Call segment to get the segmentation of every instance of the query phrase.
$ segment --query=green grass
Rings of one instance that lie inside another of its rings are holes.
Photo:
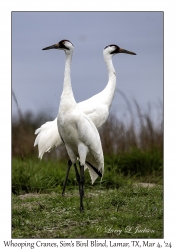
[[[163,199],[162,172],[159,168],[140,174],[138,171],[131,174],[129,170],[126,172],[122,171],[122,167],[129,157],[133,159],[131,155],[127,158],[115,158],[105,157],[105,173],[101,182],[99,177],[92,187],[88,171],[85,171],[85,191],[84,204],[85,212],[79,213],[79,199],[78,186],[75,177],[74,168],[71,169],[65,196],[61,196],[62,187],[64,182],[66,170],[66,163],[53,160],[40,160],[36,158],[27,158],[23,160],[15,157],[12,162],[12,237],[15,238],[163,238]],[[156,185],[150,188],[146,187],[136,186],[135,183],[142,182],[156,183]],[[128,159],[126,166],[133,166]],[[144,164],[143,156],[140,164]]]
[[[100,185],[104,188],[118,188],[124,185],[129,184],[133,182],[146,182],[159,184],[163,184],[163,178],[162,163],[159,159],[154,152],[140,152],[134,150],[133,152],[122,155],[115,156],[111,157],[105,157],[105,168],[104,175],[102,181],[98,178],[92,187],[90,177],[88,171],[85,172],[86,187],[93,188]],[[19,194],[33,192],[45,193],[53,191],[61,191],[65,178],[66,170],[67,168],[66,161],[63,162],[55,160],[42,160],[42,161],[35,157],[31,158],[26,158],[23,160],[19,158],[13,158],[12,163],[12,190],[14,194]],[[71,168],[67,186],[68,189],[72,189],[77,185],[75,177],[74,168]]]
[[[13,195],[12,198],[12,238],[163,238],[163,219],[162,196],[163,191],[161,186],[151,188],[135,187],[127,185],[118,189],[102,189],[98,187],[93,190],[89,189],[85,189],[84,205],[85,209],[81,214],[79,211],[79,200],[78,189],[67,191],[65,196],[63,197],[58,193],[53,192],[49,194],[29,194],[19,196]]]
[[[161,150],[155,147],[148,150],[141,150],[137,148],[133,148],[128,152],[123,153],[119,153],[110,157],[108,156],[105,157],[105,167],[108,171],[112,171],[114,169],[118,172],[120,171],[125,176],[126,176],[130,175],[131,177],[136,176],[139,181],[156,183],[158,184],[162,184],[163,182],[163,158]]]

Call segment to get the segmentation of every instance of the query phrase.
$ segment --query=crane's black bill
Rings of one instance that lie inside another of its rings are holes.
[[[134,55],[136,55],[136,53],[130,51],[120,48],[119,51],[119,53],[124,53]]]
[[[54,45],[43,48],[42,50],[46,50],[53,49],[58,49],[59,47],[59,45],[58,44],[54,44]]]

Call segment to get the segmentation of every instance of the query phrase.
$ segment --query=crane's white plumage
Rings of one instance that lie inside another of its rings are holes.
[[[44,153],[46,152],[50,152],[51,149],[60,145],[63,143],[59,134],[57,126],[57,118],[53,121],[49,121],[44,124],[39,128],[35,131],[35,134],[37,134],[37,136],[35,140],[34,146],[38,145],[39,153],[39,158],[43,159],[42,158]]]
[[[125,53],[135,55],[135,53],[122,49],[117,46],[112,44],[113,45],[106,46],[103,51],[104,60],[106,64],[108,72],[108,76],[109,78],[108,83],[104,90],[90,98],[77,104],[78,108],[82,110],[91,120],[98,129],[104,124],[107,119],[109,114],[109,110],[113,99],[116,87],[116,75],[115,70],[113,66],[112,59],[113,55],[120,53]],[[49,151],[53,148],[58,146],[62,144],[62,141],[59,134],[57,126],[57,118],[53,121],[47,122],[34,132],[37,136],[34,145],[34,146],[38,145],[39,154],[39,158],[43,159],[42,158],[44,153]]]
[[[70,69],[73,51],[74,48],[71,42],[67,40],[62,40],[56,45],[51,46],[44,49],[50,49],[54,48],[64,50],[66,57],[64,78],[63,91],[61,97],[57,121],[59,133],[61,138],[65,145],[70,159],[72,164],[76,167],[77,156],[79,158],[80,166],[80,178],[77,178],[79,184],[80,198],[80,211],[84,210],[82,200],[84,193],[84,170],[85,162],[88,162],[103,175],[104,169],[104,161],[102,147],[99,134],[96,127],[90,119],[81,110],[78,106],[74,98],[71,85]],[[93,170],[91,166],[87,166],[90,172],[91,178],[93,182],[96,177]]]
[[[90,174],[92,185],[98,176],[98,175],[91,167],[86,164],[87,161],[93,166],[103,175],[104,171],[104,161],[102,147],[99,134],[96,127],[90,119],[76,106],[75,106],[74,110],[70,112],[67,111],[65,117],[60,109],[59,111],[58,120],[59,130],[62,137],[64,141],[67,151],[72,163],[76,162],[78,156],[81,165],[85,166],[85,169],[88,168]],[[61,117],[65,118],[63,124]]]

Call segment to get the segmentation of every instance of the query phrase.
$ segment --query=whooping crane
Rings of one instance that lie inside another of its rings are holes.
[[[114,67],[112,61],[112,57],[116,54],[121,53],[125,53],[133,55],[137,55],[134,53],[120,48],[116,45],[112,44],[105,47],[103,51],[104,60],[107,66],[108,74],[109,79],[107,84],[103,91],[84,101],[78,103],[78,107],[91,119],[97,128],[99,128],[105,123],[107,119],[109,114],[109,110],[113,99],[116,87],[116,75]],[[39,157],[41,160],[45,152],[48,152],[55,147],[60,146],[62,143],[58,130],[57,125],[57,117],[55,120],[47,122],[35,131],[35,134],[37,134],[35,141],[34,146],[38,145]]]
[[[68,163],[69,170],[73,163],[75,168],[76,173],[76,177],[79,185],[80,201],[80,211],[84,210],[83,206],[84,184],[84,168],[86,163],[89,170],[91,178],[94,182],[98,175],[102,176],[104,171],[104,161],[102,147],[100,137],[97,129],[94,124],[87,115],[83,113],[76,103],[72,90],[70,73],[71,71],[70,69],[74,46],[70,41],[66,40],[62,40],[57,44],[44,48],[43,50],[54,49],[64,50],[66,57],[64,77],[63,90],[61,97],[57,121],[59,133],[61,138],[65,145],[68,154],[70,159]],[[80,176],[76,166],[77,156],[79,160],[80,170]]]
[[[133,55],[137,55],[135,53],[121,48],[114,44],[112,44],[105,47],[103,51],[103,56],[107,67],[108,73],[108,83],[104,89],[99,93],[88,99],[77,104],[77,105],[93,122],[98,129],[105,123],[107,119],[109,114],[109,110],[111,106],[115,91],[116,87],[116,75],[114,67],[112,61],[112,57],[116,54],[120,53],[124,53]],[[35,131],[35,134],[37,134],[35,141],[34,146],[38,145],[39,154],[39,158],[43,159],[42,158],[44,153],[49,151],[53,148],[61,145],[62,141],[58,131],[57,124],[57,118],[53,121],[47,122]],[[68,171],[66,176],[66,180],[63,189],[63,194],[64,194],[66,182],[67,181],[68,173],[70,168],[68,166]]]

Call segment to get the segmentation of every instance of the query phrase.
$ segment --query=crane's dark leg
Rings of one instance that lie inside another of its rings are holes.
[[[78,172],[78,170],[75,162],[74,167],[76,174],[76,179],[78,183],[79,189],[79,193],[80,191],[80,176]]]
[[[84,164],[83,166],[83,170],[81,165],[79,161],[80,171],[80,176],[81,176],[81,172],[82,170],[82,179],[83,183],[82,192],[83,197],[84,195]],[[80,177],[80,178],[81,178],[81,177]]]
[[[62,193],[62,195],[64,195],[67,182],[70,169],[72,165],[72,163],[69,159],[68,163],[68,167],[67,170],[66,177],[63,188]]]
[[[83,204],[84,188],[84,165],[81,165],[80,163],[80,211],[81,213],[84,209]]]

